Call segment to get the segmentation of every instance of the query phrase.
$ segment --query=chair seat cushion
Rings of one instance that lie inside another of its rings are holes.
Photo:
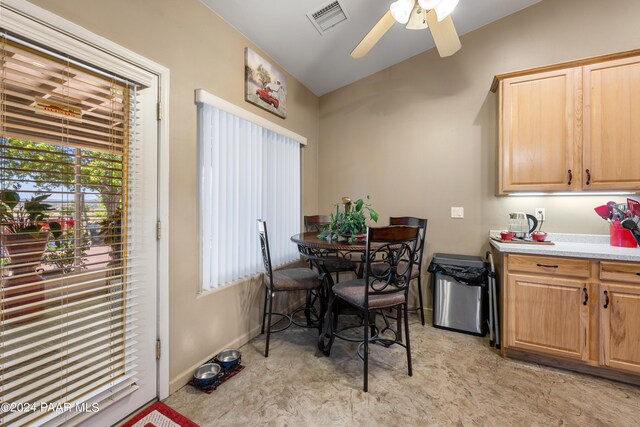
[[[293,268],[274,271],[273,274],[273,285],[275,290],[280,291],[308,290],[318,288],[321,284],[321,280],[318,274],[313,270],[306,268]]]
[[[333,291],[338,297],[352,305],[359,308],[364,309],[365,305],[365,294],[369,288],[365,283],[365,279],[356,279],[338,283],[333,287]],[[405,291],[399,291],[397,292],[389,292],[369,295],[369,309],[379,309],[391,307],[405,303]]]
[[[378,262],[380,263],[375,263],[371,264],[371,270],[375,275],[380,276],[384,274],[389,268],[389,264],[382,262]],[[417,279],[420,273],[418,266],[414,263],[412,267],[411,274],[411,279]],[[404,271],[407,267],[406,268],[407,261],[400,261],[398,267],[398,271]]]

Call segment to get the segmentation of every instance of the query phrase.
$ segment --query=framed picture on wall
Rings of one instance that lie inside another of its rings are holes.
[[[287,76],[251,49],[247,47],[245,50],[245,100],[255,105],[281,117],[286,119],[287,113]]]

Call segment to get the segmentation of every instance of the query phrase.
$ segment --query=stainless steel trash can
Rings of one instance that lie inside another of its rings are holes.
[[[434,274],[433,287],[433,326],[439,328],[462,332],[480,336],[485,336],[487,331],[486,318],[487,297],[486,286],[486,277],[487,273],[484,261],[481,257],[436,253],[428,270]]]

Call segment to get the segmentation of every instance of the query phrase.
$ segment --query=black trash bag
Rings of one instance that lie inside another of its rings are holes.
[[[487,287],[487,269],[484,267],[465,267],[450,265],[443,265],[432,262],[428,268],[428,272],[433,273],[440,272],[455,279],[461,283],[472,286],[478,286]]]

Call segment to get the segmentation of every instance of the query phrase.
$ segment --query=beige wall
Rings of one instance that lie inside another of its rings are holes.
[[[544,226],[545,231],[604,234],[609,233],[606,224],[591,209],[611,197],[496,197],[497,173],[497,95],[488,92],[493,76],[502,73],[591,56],[632,49],[640,47],[640,3],[636,0],[620,0],[604,3],[598,0],[545,0],[538,4],[462,37],[463,49],[453,57],[441,59],[431,50],[324,96],[320,100],[320,180],[319,209],[326,211],[343,195],[355,197],[369,194],[385,225],[388,216],[405,215],[429,218],[428,251],[482,255],[487,247],[487,231],[493,228],[504,229],[508,224],[507,213],[511,211],[533,212],[536,207],[545,207],[548,220]],[[464,206],[466,218],[454,220],[450,218],[451,206]],[[619,195],[615,200],[625,201]]]
[[[171,69],[170,116],[170,326],[170,374],[172,391],[184,384],[197,364],[227,345],[236,345],[248,339],[259,324],[261,290],[259,281],[248,282],[197,298],[196,167],[196,115],[192,92],[199,87],[281,124],[309,138],[309,144],[303,151],[303,213],[327,212],[342,195],[361,196],[370,194],[383,219],[391,215],[416,215],[430,218],[429,250],[479,254],[486,245],[486,230],[505,227],[507,211],[546,207],[549,219],[545,227],[549,231],[606,233],[605,223],[597,218],[590,208],[607,197],[564,198],[495,198],[497,137],[496,96],[488,92],[493,74],[639,47],[640,33],[636,17],[640,15],[640,3],[635,0],[617,0],[609,11],[598,0],[549,0],[463,37],[463,50],[451,58],[442,60],[432,50],[325,96],[319,99],[289,75],[288,118],[284,121],[243,101],[243,47],[258,48],[196,0],[57,0],[32,0],[32,2]],[[465,206],[465,220],[453,220],[448,217],[450,206]]]
[[[280,124],[308,138],[308,146],[303,149],[303,212],[316,212],[317,206],[318,98],[293,78],[288,75],[288,118],[283,120],[244,101],[244,48],[248,46],[260,52],[256,46],[232,28],[197,0],[61,0],[55,1],[35,0],[34,3],[169,68],[171,73],[170,110],[170,260],[170,375],[172,391],[187,382],[197,364],[228,345],[239,345],[255,333],[260,319],[262,288],[257,280],[198,297],[197,269],[198,251],[196,204],[196,110],[194,103],[194,89],[201,88]]]

